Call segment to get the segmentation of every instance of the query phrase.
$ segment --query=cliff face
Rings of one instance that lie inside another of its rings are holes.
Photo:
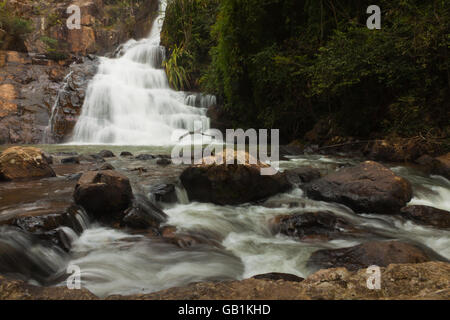
[[[59,107],[54,115],[54,134],[49,142],[59,142],[64,140],[71,132],[81,111],[88,82],[95,74],[98,60],[92,55],[107,55],[115,50],[118,45],[131,38],[142,38],[148,34],[158,9],[158,0],[132,1],[132,5],[124,6],[120,0],[8,0],[0,18],[0,144],[33,144],[42,142],[50,119],[55,101],[59,100]],[[81,16],[81,29],[68,30],[66,23],[68,17],[67,8],[72,4],[80,6]],[[64,85],[67,89],[58,96]]]

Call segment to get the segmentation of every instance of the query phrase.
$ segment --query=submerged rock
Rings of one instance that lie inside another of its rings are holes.
[[[129,179],[125,176],[115,171],[109,170],[104,171],[90,171],[83,174],[80,178],[75,188],[74,197],[75,202],[80,205],[91,215],[98,219],[110,221],[117,219],[132,203],[133,195]]]
[[[153,155],[149,154],[141,154],[135,157],[136,160],[147,161],[155,159],[155,157]]]
[[[286,170],[285,173],[290,183],[297,186],[304,183],[307,183],[320,178],[321,174],[319,170],[315,168],[307,166],[303,166],[305,167],[301,167],[289,170]]]
[[[348,248],[336,249],[326,249],[317,251],[313,253],[307,263],[308,267],[317,269],[343,267],[349,270],[356,270],[368,267],[374,265],[381,267],[385,267],[390,264],[421,263],[439,259],[437,255],[428,250],[423,249],[411,244],[397,241],[372,241]]]
[[[64,164],[79,164],[80,162],[80,158],[77,156],[73,156],[75,157],[70,157],[61,159],[61,163]]]
[[[180,177],[180,179],[187,192],[190,201],[209,202],[221,205],[235,205],[260,200],[288,190],[292,188],[285,174],[277,173],[274,175],[261,175],[261,169],[269,166],[260,163],[256,164],[248,164],[249,155],[246,153],[247,164],[206,164],[208,159],[204,159],[204,163],[200,165],[192,166],[184,170]],[[236,160],[237,155],[233,156]]]
[[[136,195],[134,200],[132,206],[125,211],[124,214],[125,215],[122,221],[123,225],[132,228],[136,229],[159,228],[160,224],[167,220],[167,216],[162,210],[157,207],[143,196],[141,195]]]
[[[362,230],[358,229],[345,219],[337,216],[330,212],[309,212],[305,213],[299,213],[291,215],[283,215],[275,217],[270,223],[272,232],[276,234],[279,233],[305,241],[315,240],[324,241],[341,238],[362,236],[366,233]]]
[[[103,150],[99,152],[98,155],[103,158],[110,158],[115,157],[114,153],[111,151],[107,150]]]
[[[411,220],[417,224],[426,225],[442,229],[450,229],[450,212],[443,210],[427,206],[417,205],[411,205],[413,206],[408,206],[401,209],[401,216],[406,219]]]
[[[151,187],[150,192],[154,197],[157,202],[171,203],[175,203],[178,199],[176,193],[175,185],[173,184],[160,184]]]
[[[357,166],[346,168],[305,185],[305,189],[307,196],[315,200],[340,203],[349,207],[357,213],[378,213],[383,214],[396,213],[410,201],[412,197],[412,189],[411,185],[407,180],[396,175],[392,171],[380,164],[372,161],[367,161]]]
[[[172,164],[172,161],[169,159],[165,158],[161,158],[159,159],[155,162],[159,165],[166,166]]]
[[[0,180],[19,180],[52,177],[57,176],[49,164],[47,157],[44,154],[42,150],[32,147],[11,147],[2,152],[0,156]]]

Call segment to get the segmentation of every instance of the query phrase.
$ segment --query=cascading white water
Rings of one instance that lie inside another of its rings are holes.
[[[194,122],[201,121],[205,129],[209,128],[209,120],[206,115],[208,105],[204,102],[201,108],[185,104],[187,93],[172,90],[169,85],[167,77],[161,66],[165,56],[165,49],[160,44],[160,36],[166,4],[164,0],[160,4],[160,13],[154,23],[149,37],[140,41],[130,40],[121,47],[122,56],[116,59],[102,58],[97,74],[89,85],[81,115],[74,130],[73,142],[77,144],[155,145],[164,145],[175,144],[171,139],[174,130],[179,129],[194,130]],[[209,98],[205,100],[213,103],[215,99]]]

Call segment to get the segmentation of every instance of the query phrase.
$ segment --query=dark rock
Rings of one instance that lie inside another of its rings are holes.
[[[305,167],[295,168],[296,169],[286,170],[285,172],[286,176],[290,183],[297,186],[304,183],[307,183],[320,178],[321,174],[319,170],[315,168],[306,166]]]
[[[424,166],[431,168],[433,165],[434,158],[428,155],[424,155],[415,160],[416,163],[421,165]]]
[[[395,175],[392,171],[380,164],[372,161],[367,161],[355,167],[346,168],[305,185],[305,189],[307,196],[313,199],[344,204],[358,213],[379,213],[383,214],[396,213],[410,201],[412,197],[412,188],[410,183],[405,179]]]
[[[177,202],[177,198],[175,186],[174,184],[159,184],[161,185],[156,185],[151,187],[150,191],[153,196],[155,197],[155,201],[167,203],[173,203]]]
[[[279,233],[305,241],[317,240],[322,241],[327,241],[335,239],[361,236],[366,233],[362,230],[358,229],[345,219],[337,216],[330,212],[310,212],[308,213],[299,213],[291,215],[286,215],[278,216],[271,220],[270,225],[273,233]]]
[[[104,164],[100,166],[99,170],[115,170],[115,168],[112,164],[108,163],[104,163]]]
[[[388,242],[373,241],[352,247],[340,249],[330,249],[320,250],[313,253],[308,261],[307,266],[313,268],[324,269],[342,267],[352,271],[368,267],[374,265],[381,267],[386,267],[390,264],[421,263],[437,259],[438,258],[426,250],[414,245],[397,241],[386,241]]]
[[[158,228],[161,223],[167,221],[167,216],[162,210],[157,207],[143,196],[141,195],[136,195],[131,207],[127,209],[124,213],[125,216],[122,221],[125,226],[136,229]]]
[[[100,156],[95,154],[89,155],[84,154],[84,155],[79,156],[80,161],[89,162],[102,163],[106,161]]]
[[[155,162],[159,165],[165,166],[168,165],[172,164],[172,161],[168,159],[164,158],[161,158],[159,159]]]
[[[434,174],[441,175],[448,179],[450,179],[450,152],[445,155],[438,157],[434,159],[432,171]]]
[[[427,206],[417,205],[411,205],[413,206],[408,206],[401,209],[401,216],[406,219],[411,220],[417,224],[426,225],[442,229],[450,229],[450,212],[443,210]]]
[[[6,180],[8,181],[13,180],[34,179],[39,178],[56,177],[55,173],[48,163],[48,159],[44,157],[42,150],[31,147],[11,147],[2,152],[0,156],[0,180]]]
[[[133,155],[133,154],[129,152],[123,151],[125,152],[121,152],[120,155],[122,157],[134,156]]]
[[[184,170],[180,177],[181,181],[187,192],[188,196],[191,201],[210,202],[221,205],[235,205],[260,200],[288,190],[292,187],[284,174],[280,173],[270,176],[261,175],[260,166],[256,165],[245,165],[241,164],[225,165],[214,165],[207,165],[193,166]]]
[[[420,144],[416,140],[412,139],[397,139],[392,141],[386,140],[378,140],[370,144],[369,145],[370,150],[367,155],[370,159],[378,161],[393,162],[406,162],[413,161],[420,157],[425,152]]]
[[[155,157],[153,155],[149,154],[141,154],[135,157],[136,160],[146,161],[155,159]]]
[[[298,276],[292,274],[280,273],[266,273],[268,274],[264,274],[256,275],[252,277],[253,279],[268,280],[274,280],[272,281],[282,280],[292,282],[301,282],[305,279]]]
[[[65,176],[66,178],[66,180],[71,181],[78,181],[79,179],[82,175],[82,173],[77,173],[73,174],[69,174]]]
[[[91,215],[98,219],[110,222],[121,219],[124,211],[131,205],[133,197],[132,190],[129,179],[125,176],[115,171],[108,170],[106,171],[90,171],[83,174],[79,180],[75,188],[74,197],[75,203],[80,205]]]
[[[114,153],[111,151],[107,150],[103,150],[99,152],[98,155],[103,158],[110,158],[115,157]]]
[[[76,156],[72,157],[66,158],[61,159],[61,163],[64,164],[79,164],[80,162],[80,158]]]

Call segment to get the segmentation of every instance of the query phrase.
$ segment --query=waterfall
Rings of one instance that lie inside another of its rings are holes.
[[[120,57],[111,59],[102,57],[97,74],[89,85],[80,117],[74,129],[73,138],[73,143],[78,144],[152,145],[172,145],[171,136],[176,129],[194,130],[194,123],[200,121],[205,129],[209,128],[209,120],[206,116],[208,103],[204,103],[200,106],[187,105],[186,101],[187,93],[174,91],[170,87],[162,63],[165,58],[165,48],[160,45],[160,37],[166,5],[166,0],[161,0],[159,14],[155,21],[149,36],[139,41],[131,40],[120,47]],[[210,98],[207,100],[212,102],[216,99]]]

